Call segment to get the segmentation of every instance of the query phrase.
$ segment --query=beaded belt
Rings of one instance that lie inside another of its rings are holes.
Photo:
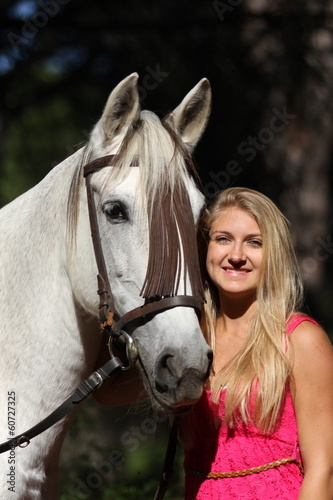
[[[202,472],[196,471],[190,468],[184,464],[185,471],[192,475],[202,477],[206,479],[231,478],[234,477],[239,477],[261,472],[274,468],[276,468],[282,465],[289,463],[295,463],[299,468],[302,475],[304,477],[304,472],[302,464],[297,460],[291,457],[288,457],[283,459],[274,461],[264,465],[247,469],[235,471],[227,472]]]

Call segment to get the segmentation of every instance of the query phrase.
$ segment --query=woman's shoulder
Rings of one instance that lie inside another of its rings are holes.
[[[317,322],[314,319],[304,313],[298,312],[291,315],[287,322],[287,329],[288,333],[292,333],[298,326],[305,322],[307,322],[317,326],[319,326]]]
[[[292,333],[291,338],[291,342],[296,349],[301,349],[314,354],[315,351],[319,350],[319,352],[327,352],[332,353],[332,344],[327,334],[321,326],[312,318],[304,314],[297,313],[290,318],[287,324],[288,333]]]

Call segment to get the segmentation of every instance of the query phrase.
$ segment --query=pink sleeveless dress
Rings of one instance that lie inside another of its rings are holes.
[[[198,429],[195,446],[189,450],[185,450],[185,500],[297,500],[303,477],[296,463],[290,462],[268,470],[240,477],[209,479],[195,475],[187,470],[203,472],[225,472],[238,471],[260,466],[285,458],[290,457],[301,462],[298,440],[296,420],[292,399],[288,388],[277,427],[273,434],[264,435],[257,428],[247,424],[241,424],[233,429],[229,429],[225,426],[218,427],[212,423],[211,413],[217,411],[221,418],[223,414],[225,391],[222,391],[219,407],[211,401],[211,391],[205,391],[196,405],[195,416]],[[298,314],[292,317],[288,324],[288,329],[290,333],[303,321],[317,322],[306,316]]]

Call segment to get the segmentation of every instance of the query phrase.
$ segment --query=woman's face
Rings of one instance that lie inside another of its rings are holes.
[[[262,236],[258,225],[254,218],[246,212],[235,207],[230,207],[224,211],[222,215],[214,222],[211,228],[206,261],[207,270],[210,277],[219,290],[220,297],[224,295],[233,296],[234,298],[252,295],[253,296],[258,286],[262,261]]]

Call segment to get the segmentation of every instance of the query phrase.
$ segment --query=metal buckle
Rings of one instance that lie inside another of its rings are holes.
[[[128,361],[128,365],[121,368],[124,372],[125,371],[132,367],[136,362],[139,356],[138,350],[132,338],[128,333],[121,329],[117,334],[117,339],[121,339],[124,342],[126,351],[126,356]],[[115,357],[112,351],[112,337],[110,337],[108,343],[109,352],[111,357]]]
[[[17,441],[17,446],[21,447],[19,448],[24,448],[28,446],[30,443],[30,439],[23,435]]]

